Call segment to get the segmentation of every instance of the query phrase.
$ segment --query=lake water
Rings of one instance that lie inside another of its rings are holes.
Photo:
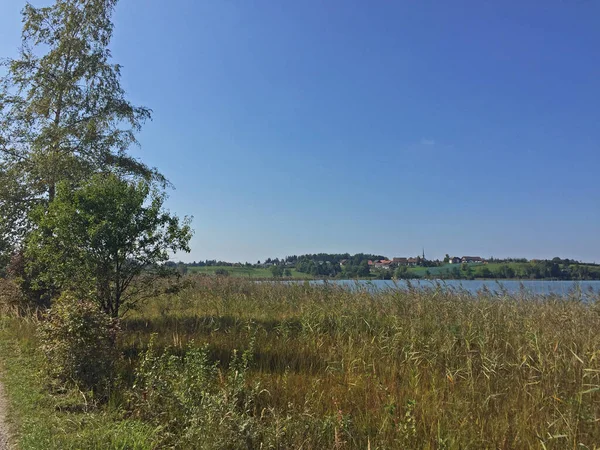
[[[567,296],[575,290],[580,290],[584,296],[600,296],[600,281],[557,281],[535,280],[505,280],[501,281],[489,280],[410,280],[410,284],[414,287],[434,288],[438,285],[451,289],[463,289],[471,293],[476,293],[487,287],[490,292],[515,294],[524,291],[533,294]],[[311,281],[311,283],[320,284],[325,283],[350,287],[371,287],[375,289],[405,289],[409,286],[407,281],[374,280],[370,281],[360,280],[330,280],[326,281]]]

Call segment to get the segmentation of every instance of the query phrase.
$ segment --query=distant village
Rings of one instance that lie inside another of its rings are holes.
[[[426,265],[427,261],[424,255],[416,257],[396,257],[390,260],[385,259],[379,260],[368,260],[369,267],[375,269],[390,269],[402,266],[409,266],[413,267]],[[449,258],[448,263],[452,264],[473,263],[485,263],[484,259],[478,256],[468,256],[456,257],[457,256]],[[342,268],[347,262],[347,260],[341,260],[340,265]]]
[[[317,265],[329,265],[338,266],[343,269],[356,264],[357,262],[356,256],[360,256],[359,261],[367,261],[368,269],[394,269],[400,267],[426,267],[439,266],[443,264],[451,264],[474,263],[486,264],[488,262],[479,256],[472,256],[452,257],[446,256],[443,261],[439,260],[430,260],[426,258],[424,252],[422,256],[410,257],[395,257],[391,259],[387,259],[380,255],[378,259],[362,254],[352,257],[348,254],[343,255],[325,254],[314,255],[290,256],[282,259],[276,258],[273,259],[269,258],[263,262],[259,261],[255,264],[245,263],[232,263],[215,260],[188,264],[191,266],[228,266],[237,267],[250,266],[262,268],[269,268],[275,266],[296,267],[304,260],[311,260]],[[339,259],[341,255],[344,259]]]
[[[318,278],[338,278],[345,279],[364,278],[391,279],[433,277],[440,279],[544,279],[577,280],[600,280],[600,264],[592,263],[583,263],[576,260],[556,257],[550,260],[544,260],[520,258],[494,258],[484,259],[479,256],[451,256],[447,254],[443,259],[426,259],[424,250],[421,256],[411,257],[398,257],[390,258],[382,255],[359,253],[354,255],[321,253],[317,254],[294,255],[250,263],[231,263],[213,260],[189,263],[170,263],[183,271],[185,266],[215,266],[223,274],[227,273],[226,267],[241,268],[246,271],[253,268],[269,269],[273,277],[290,277],[300,274]]]

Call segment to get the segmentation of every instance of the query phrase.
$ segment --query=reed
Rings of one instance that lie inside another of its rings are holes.
[[[306,414],[334,426],[310,427],[311,433],[326,433],[320,436],[301,434],[302,441],[288,441],[285,445],[317,448],[325,442],[332,448],[540,448],[593,448],[600,439],[600,304],[595,297],[583,302],[580,291],[567,298],[533,296],[524,291],[516,295],[481,292],[476,295],[438,285],[425,289],[384,290],[375,292],[369,287],[344,288],[333,285],[315,286],[304,283],[255,283],[245,280],[198,277],[187,290],[155,299],[123,321],[123,351],[133,356],[146,348],[149,337],[155,332],[157,345],[184,349],[189,343],[207,345],[212,359],[226,368],[235,350],[245,350],[253,341],[253,359],[246,383],[259,383],[263,391],[256,402],[254,415],[269,410],[272,423],[289,416],[301,423]]]
[[[370,286],[341,287],[329,284],[252,282],[245,279],[191,276],[187,287],[176,293],[155,297],[121,321],[119,377],[108,405],[96,405],[95,416],[109,415],[114,421],[104,424],[103,431],[125,424],[152,431],[151,444],[140,444],[136,448],[232,448],[373,449],[418,448],[428,449],[597,448],[600,438],[600,299],[575,290],[569,297],[543,297],[522,291],[513,296],[499,288],[500,294],[484,291],[476,294],[435,284],[426,289],[391,289],[375,291]],[[17,338],[36,348],[31,333],[22,332]],[[74,417],[60,423],[84,423],[80,412],[70,412]],[[102,439],[89,430],[91,443]],[[80,429],[74,436],[87,435]]]

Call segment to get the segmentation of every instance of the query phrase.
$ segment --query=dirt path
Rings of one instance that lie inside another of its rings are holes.
[[[6,421],[7,402],[4,393],[4,388],[2,383],[0,383],[0,450],[7,450],[12,448],[9,443],[9,438],[10,434],[8,425]]]

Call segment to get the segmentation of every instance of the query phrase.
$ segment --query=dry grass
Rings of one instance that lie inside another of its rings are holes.
[[[124,372],[125,379],[132,379],[139,352],[146,348],[151,333],[157,333],[157,345],[183,348],[190,342],[209,345],[211,357],[226,367],[234,349],[243,350],[254,339],[254,360],[248,383],[260,382],[262,391],[254,412],[278,430],[278,422],[303,424],[307,417],[332,426],[306,426],[305,432],[280,440],[280,448],[474,448],[595,448],[600,442],[600,304],[596,298],[584,303],[580,298],[541,298],[521,293],[516,296],[471,295],[466,292],[441,289],[370,292],[366,289],[351,290],[326,285],[254,283],[246,280],[197,277],[192,286],[178,294],[156,298],[124,320],[122,346],[130,372]]]

